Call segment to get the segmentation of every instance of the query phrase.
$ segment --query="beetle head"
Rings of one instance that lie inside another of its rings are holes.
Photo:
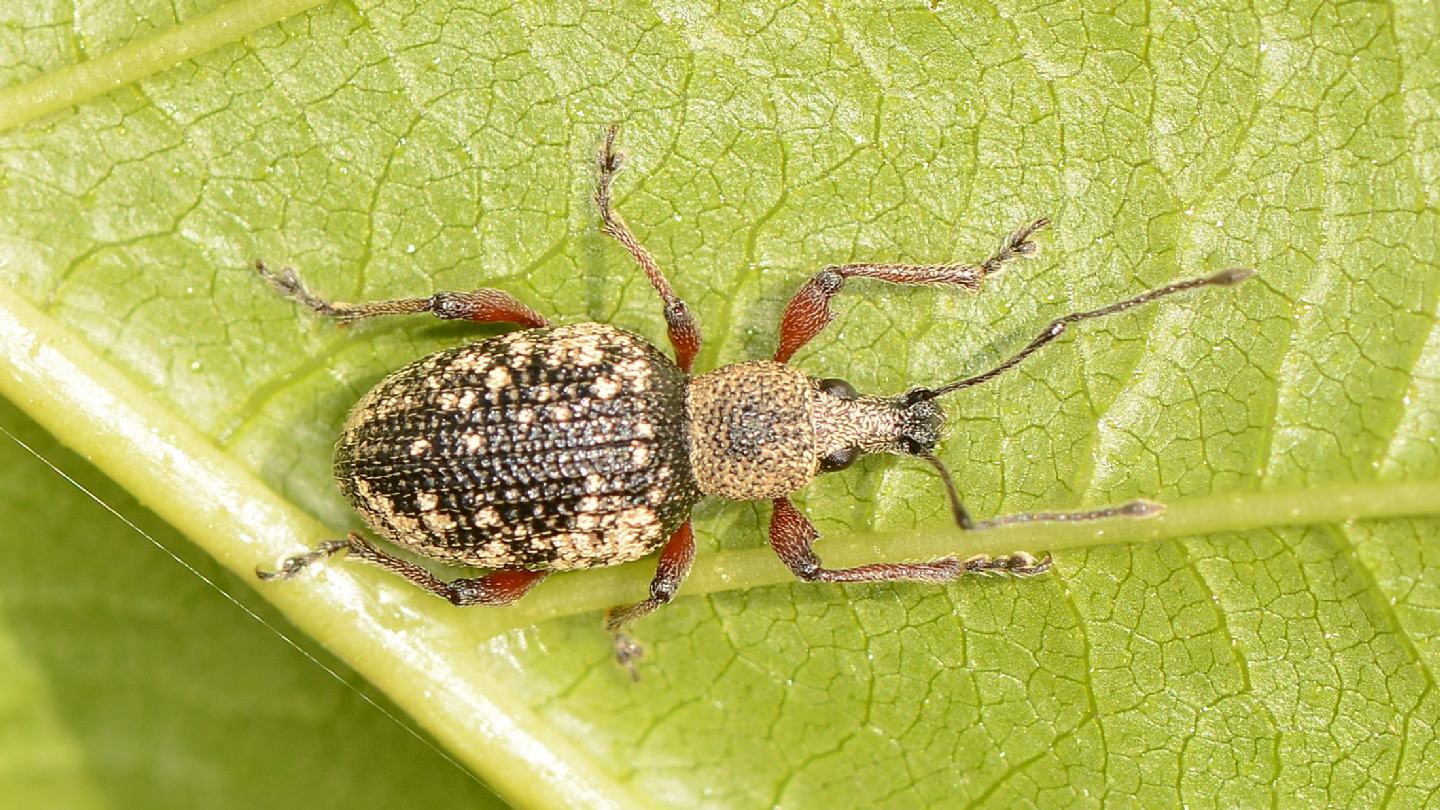
[[[896,439],[896,447],[893,452],[920,457],[932,455],[940,439],[945,417],[942,409],[935,399],[917,395],[917,392],[929,393],[924,389],[915,389],[890,400],[899,413],[899,434]]]
[[[814,406],[816,417],[816,448],[819,458],[819,472],[831,472],[843,469],[865,454],[880,453],[926,457],[932,454],[939,441],[944,423],[944,414],[939,404],[930,397],[915,396],[913,392],[894,397],[863,396],[842,379],[815,380]]]

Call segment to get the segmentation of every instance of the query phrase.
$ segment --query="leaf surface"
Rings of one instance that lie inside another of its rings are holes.
[[[990,367],[1059,314],[1112,302],[1173,279],[1240,264],[1258,268],[1258,279],[1083,327],[1000,381],[951,398],[944,455],[976,515],[1156,498],[1170,507],[1162,520],[957,535],[933,473],[914,463],[877,457],[819,481],[797,499],[825,535],[818,549],[831,564],[1030,547],[1057,549],[1056,573],[1039,581],[832,587],[794,585],[762,546],[768,507],[708,502],[697,510],[698,570],[679,601],[636,629],[651,651],[637,685],[611,664],[597,610],[642,595],[651,564],[553,578],[515,609],[459,612],[380,573],[344,564],[259,592],[393,699],[514,803],[827,806],[872,803],[1195,806],[1424,804],[1440,785],[1434,747],[1440,488],[1439,184],[1440,19],[1421,2],[1316,7],[1128,4],[1104,13],[1076,4],[851,9],[813,3],[575,7],[388,0],[347,4],[96,2],[85,13],[48,1],[5,12],[0,80],[0,349],[8,363],[3,392],[225,565],[241,573],[357,523],[329,480],[329,449],[350,404],[386,372],[427,351],[497,331],[400,321],[335,331],[268,293],[249,268],[256,256],[296,266],[316,291],[353,301],[495,285],[562,321],[603,320],[664,342],[658,303],[626,256],[594,231],[591,157],[604,123],[624,123],[620,207],[704,325],[700,368],[770,355],[785,300],[817,268],[831,262],[980,260],[1013,225],[1042,214],[1056,220],[1044,254],[993,279],[980,294],[849,285],[836,323],[795,359],[805,370],[884,394]]]

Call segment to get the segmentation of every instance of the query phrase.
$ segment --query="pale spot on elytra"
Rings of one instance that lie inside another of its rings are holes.
[[[508,369],[502,366],[496,366],[490,370],[486,378],[486,384],[489,389],[493,391],[498,391],[507,387],[512,383],[513,379]]]
[[[478,527],[493,527],[501,525],[501,518],[497,510],[492,507],[487,506],[478,510],[475,514],[475,522]]]
[[[453,530],[456,526],[456,521],[449,515],[442,512],[427,512],[422,519],[426,526],[433,531],[439,534],[445,534]]]

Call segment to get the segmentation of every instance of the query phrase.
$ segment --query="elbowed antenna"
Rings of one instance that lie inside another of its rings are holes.
[[[963,529],[974,529],[975,525],[961,501],[949,470],[933,452],[927,452],[919,456],[935,468],[943,482],[956,524]]]
[[[1153,501],[1141,499],[1114,506],[1103,507],[1091,510],[1064,512],[1035,512],[1006,515],[978,522],[973,520],[962,503],[949,470],[935,454],[927,452],[918,456],[937,471],[943,483],[955,522],[959,528],[967,530],[982,530],[1010,524],[1038,522],[1079,522],[1121,517],[1144,518],[1162,514],[1165,508],[1163,504]],[[1047,554],[1045,566],[1049,564]]]
[[[1058,338],[1066,332],[1070,324],[1123,312],[1173,294],[1205,286],[1233,286],[1253,276],[1255,272],[1253,268],[1236,267],[1224,270],[1209,276],[1180,281],[1154,289],[1135,297],[1097,309],[1069,314],[1053,321],[1043,332],[1017,353],[989,371],[933,389],[915,389],[904,396],[905,404],[934,399],[949,393],[986,382],[997,377],[1017,365],[1042,347]]]

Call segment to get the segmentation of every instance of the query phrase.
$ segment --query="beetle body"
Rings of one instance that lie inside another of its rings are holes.
[[[354,405],[336,448],[334,470],[339,487],[371,529],[397,545],[437,560],[489,568],[558,571],[618,565],[651,554],[681,525],[704,494],[736,500],[774,499],[806,486],[824,467],[827,453],[851,447],[870,447],[902,430],[905,411],[885,398],[860,397],[846,386],[822,383],[787,365],[766,361],[737,363],[691,378],[644,338],[604,324],[584,323],[521,331],[432,354],[387,376]]]
[[[701,496],[687,454],[686,375],[652,345],[632,333],[602,324],[586,324],[525,330],[432,354],[386,377],[354,406],[337,445],[334,469],[341,490],[373,530],[399,546],[448,562],[503,569],[568,570],[618,564],[649,555],[679,527]]]

